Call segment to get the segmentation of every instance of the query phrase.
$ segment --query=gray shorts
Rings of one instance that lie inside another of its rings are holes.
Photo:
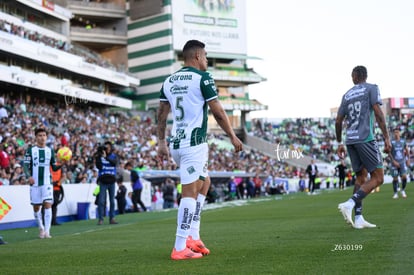
[[[375,169],[379,168],[383,168],[383,162],[381,154],[376,141],[375,140],[366,143],[362,143],[347,145],[347,149],[351,162],[353,171],[356,173],[360,171],[364,168],[370,173],[374,171]]]
[[[391,167],[391,173],[392,177],[398,177],[398,176],[402,177],[402,176],[407,174],[407,170],[405,161],[401,162],[399,162],[400,166],[400,168],[398,168],[393,165]]]

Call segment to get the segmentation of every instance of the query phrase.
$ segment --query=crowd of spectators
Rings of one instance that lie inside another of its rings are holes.
[[[284,145],[296,149],[300,149],[304,154],[313,157],[314,159],[336,165],[340,162],[336,154],[336,149],[338,145],[335,132],[335,119],[331,118],[298,118],[296,119],[285,119],[279,123],[266,122],[261,119],[255,119],[252,124],[253,128],[250,134],[260,137],[272,143]],[[401,121],[394,116],[388,116],[387,126],[391,129],[397,127],[401,127],[401,137],[407,141],[411,150],[411,156],[414,156],[414,117],[405,117]],[[376,134],[380,145],[382,145],[382,139],[378,128]]]
[[[24,175],[18,166],[22,166],[25,151],[34,141],[33,129],[41,125],[49,130],[47,144],[56,151],[63,146],[69,147],[73,153],[72,161],[63,171],[65,182],[72,183],[92,183],[96,181],[97,170],[93,162],[93,158],[98,146],[108,140],[112,142],[120,161],[119,167],[122,169],[125,162],[132,161],[136,167],[147,170],[174,170],[178,168],[172,159],[162,162],[158,161],[157,152],[156,126],[152,114],[144,113],[131,113],[124,111],[112,111],[108,108],[88,106],[84,104],[66,105],[63,99],[59,103],[46,98],[32,97],[27,101],[28,97],[16,96],[5,97],[5,104],[3,108],[7,110],[7,117],[2,120],[0,130],[0,141],[2,152],[8,155],[8,162],[7,167],[2,167],[0,181],[4,185],[21,184],[25,182]],[[255,150],[251,150],[236,154],[230,150],[219,146],[213,142],[210,146],[210,171],[239,171],[266,175],[274,173],[281,177],[294,177],[300,172],[295,167],[291,167],[282,162],[270,158]],[[220,139],[220,136],[211,136],[209,140]]]
[[[118,68],[102,56],[96,52],[77,44],[71,43],[68,41],[63,41],[43,34],[37,31],[31,30],[19,25],[0,19],[0,30],[20,37],[28,40],[43,44],[47,46],[80,56],[84,59],[85,62],[97,65],[106,68],[118,71],[120,71],[121,67]],[[125,68],[123,68],[123,72],[125,72]]]
[[[176,165],[172,159],[160,162],[157,156],[157,148],[156,127],[152,113],[127,112],[88,104],[66,104],[63,99],[50,98],[12,94],[0,98],[0,185],[15,185],[26,184],[26,179],[22,168],[25,150],[34,142],[34,128],[42,126],[48,129],[47,145],[57,150],[64,145],[73,151],[73,156],[69,164],[62,169],[62,184],[75,184],[96,183],[98,171],[95,166],[93,158],[98,146],[106,141],[112,142],[119,158],[119,169],[124,176],[125,181],[130,181],[123,169],[125,162],[130,162],[141,170],[177,170]],[[304,170],[279,161],[253,149],[246,150],[236,154],[228,148],[219,145],[222,137],[211,135],[209,139],[210,146],[209,155],[209,170],[219,172],[240,172],[253,173],[260,177],[260,184],[253,178],[236,178],[237,198],[247,198],[265,194],[288,193],[275,179],[306,177]],[[269,141],[302,149],[306,154],[335,163],[335,145],[332,120],[328,119],[319,120],[311,119],[286,119],[281,124],[262,123],[256,120],[253,126],[253,133]],[[230,187],[227,183],[213,186],[212,194],[216,194],[218,198],[230,198]],[[408,139],[413,136],[412,119],[401,123],[404,136]]]
[[[98,146],[108,140],[114,143],[122,164],[131,159],[136,159],[137,163],[142,162],[149,167],[158,167],[153,149],[156,144],[154,132],[155,128],[149,117],[137,115],[129,115],[123,112],[112,112],[107,108],[101,108],[83,105],[65,105],[63,98],[61,103],[50,101],[46,98],[34,97],[27,103],[22,97],[6,97],[4,107],[7,111],[7,118],[2,119],[0,130],[0,141],[2,153],[8,155],[7,167],[2,167],[2,175],[0,180],[2,183],[17,184],[16,180],[11,180],[15,174],[15,167],[23,164],[24,153],[28,146],[34,143],[34,128],[42,126],[49,130],[47,145],[57,150],[62,146],[67,146],[72,150],[73,156],[70,164],[65,170],[63,174],[69,183],[89,183],[94,182],[96,175],[96,167],[94,167],[93,158]],[[172,165],[168,163],[164,166]]]

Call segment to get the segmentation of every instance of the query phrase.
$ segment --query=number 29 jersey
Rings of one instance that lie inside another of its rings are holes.
[[[164,82],[160,92],[160,101],[169,102],[171,107],[172,112],[173,126],[170,139],[170,145],[174,149],[184,148],[201,144],[207,142],[207,117],[208,107],[207,102],[218,97],[215,83],[210,73],[198,70],[192,67],[184,67],[167,78]]]
[[[346,145],[369,142],[375,139],[374,135],[375,117],[373,106],[376,104],[382,105],[382,102],[379,90],[377,85],[366,83],[362,83],[356,85],[344,94],[338,112],[339,115],[344,116],[347,124],[346,129]]]

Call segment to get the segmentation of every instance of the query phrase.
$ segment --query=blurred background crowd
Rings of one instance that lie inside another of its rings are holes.
[[[0,97],[0,185],[13,185],[26,184],[26,179],[22,168],[25,150],[34,143],[34,128],[42,126],[48,129],[47,145],[56,151],[64,145],[72,150],[73,156],[69,164],[63,167],[61,184],[81,184],[96,183],[98,169],[95,166],[93,157],[98,147],[106,141],[111,141],[119,158],[118,170],[121,177],[127,182],[129,181],[128,172],[124,168],[125,162],[132,162],[133,166],[141,170],[176,170],[177,166],[172,159],[160,163],[157,157],[157,143],[155,117],[153,112],[135,112],[108,108],[91,104],[67,104],[63,101],[40,96],[10,95]],[[220,184],[213,184],[211,192],[218,199],[244,198],[276,193],[283,194],[289,191],[286,186],[274,182],[276,178],[307,178],[304,169],[286,164],[254,149],[247,149],[237,155],[227,146],[222,146],[223,136],[212,134],[209,138],[210,147],[209,170],[220,172],[238,172],[253,173],[255,177],[235,179],[236,193],[231,194],[232,179]],[[318,160],[337,165],[339,161],[336,155],[336,145],[333,119],[325,118],[321,119],[286,119],[278,123],[270,123],[263,119],[253,119],[250,134],[264,139],[272,143],[276,143],[302,150],[306,154]],[[391,116],[388,123],[390,127],[400,126],[402,133],[402,137],[408,142],[412,157],[414,154],[414,120],[398,121]],[[152,192],[161,191],[166,182],[172,180],[176,187],[178,180],[166,179]]]

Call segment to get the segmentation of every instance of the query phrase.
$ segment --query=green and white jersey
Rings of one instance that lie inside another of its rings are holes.
[[[169,102],[172,110],[173,126],[170,141],[173,149],[185,148],[207,142],[207,122],[208,106],[207,102],[218,97],[215,83],[210,73],[198,70],[192,67],[184,67],[167,78],[164,82],[160,92],[160,101]]]
[[[375,117],[373,107],[376,103],[382,105],[382,102],[379,90],[377,85],[366,83],[356,85],[352,88],[343,96],[341,104],[338,111],[338,115],[344,116],[347,123],[346,130],[346,144],[365,143],[374,140],[374,135]]]
[[[42,148],[37,146],[33,146],[28,148],[25,155],[24,165],[24,169],[27,177],[33,177],[35,182],[34,182],[33,186],[40,186],[52,183],[51,179],[50,166],[56,167],[55,162],[54,150],[46,146]]]

